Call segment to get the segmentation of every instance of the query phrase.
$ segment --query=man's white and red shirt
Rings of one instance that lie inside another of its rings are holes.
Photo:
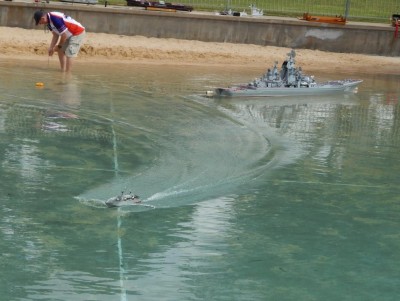
[[[68,38],[71,36],[75,36],[80,34],[85,31],[85,28],[78,22],[72,18],[71,17],[59,12],[50,12],[46,14],[49,22],[48,21],[48,26],[49,30],[59,35],[66,33]]]

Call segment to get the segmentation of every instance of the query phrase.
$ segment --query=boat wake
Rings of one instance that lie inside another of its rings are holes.
[[[250,187],[257,179],[280,160],[276,147],[272,146],[267,135],[254,127],[250,127],[233,115],[228,115],[222,110],[216,110],[213,105],[201,104],[193,98],[184,104],[188,107],[168,124],[155,124],[145,135],[152,135],[146,139],[148,149],[157,150],[155,158],[147,159],[148,164],[128,175],[119,173],[118,170],[124,170],[124,165],[118,157],[118,169],[115,177],[108,182],[85,192],[77,197],[80,202],[89,206],[104,208],[106,200],[120,194],[124,191],[133,191],[139,195],[142,203],[123,206],[123,210],[136,211],[146,209],[173,207],[191,204],[223,196],[234,195]],[[114,126],[114,130],[117,137],[128,130]],[[115,145],[115,157],[119,156],[119,146]],[[130,137],[123,137],[126,144]],[[134,153],[134,144],[129,148]],[[150,124],[143,127],[149,128]]]

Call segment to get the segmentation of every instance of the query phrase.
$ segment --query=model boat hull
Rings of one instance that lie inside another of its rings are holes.
[[[259,88],[251,86],[238,86],[227,88],[216,88],[212,96],[223,97],[258,97],[281,96],[302,96],[323,95],[341,93],[350,93],[355,91],[362,80],[345,80],[341,81],[336,81],[317,85],[313,87],[265,87]]]

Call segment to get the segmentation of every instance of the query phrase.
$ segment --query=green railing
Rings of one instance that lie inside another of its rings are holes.
[[[400,0],[304,0],[302,1],[296,0],[201,0],[166,0],[165,2],[179,3],[193,6],[196,11],[204,11],[219,12],[228,9],[239,12],[245,11],[250,15],[250,5],[254,5],[259,9],[263,10],[264,15],[277,16],[282,16],[299,17],[306,13],[313,15],[334,16],[346,16],[346,9],[347,7],[347,19],[351,21],[366,21],[384,23],[389,23],[392,15],[400,13]],[[107,0],[108,4],[121,5],[126,5],[126,0]],[[100,3],[104,3],[105,0],[99,0]]]

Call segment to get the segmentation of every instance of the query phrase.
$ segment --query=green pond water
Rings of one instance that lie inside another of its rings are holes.
[[[317,79],[360,78],[364,80],[357,94],[321,97],[252,99],[211,99],[201,96],[213,87],[245,82],[261,74],[264,70],[209,67],[101,64],[96,66],[77,62],[72,76],[66,77],[59,72],[56,62],[21,61],[0,61],[0,300],[175,300],[237,300],[356,301],[397,300],[400,295],[400,104],[400,76],[357,74],[315,74]],[[141,196],[142,204],[108,209],[103,202],[123,191]],[[35,87],[36,82],[44,82],[44,87]]]

